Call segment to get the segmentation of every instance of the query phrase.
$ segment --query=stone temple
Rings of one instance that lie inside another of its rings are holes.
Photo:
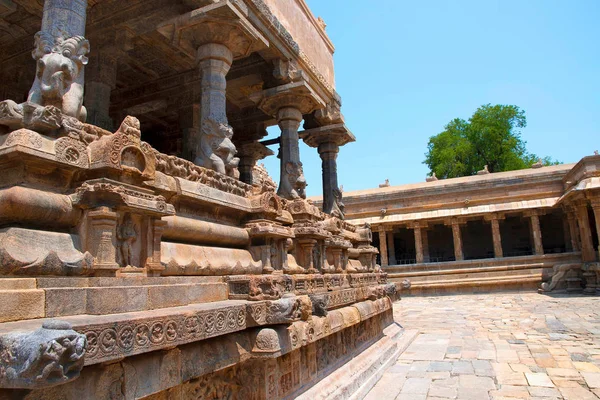
[[[398,354],[403,330],[392,319],[392,303],[398,291],[376,263],[377,249],[373,246],[370,225],[346,222],[337,181],[336,159],[340,146],[355,140],[341,113],[341,99],[335,90],[332,45],[322,20],[315,18],[302,0],[0,0],[0,340],[0,399],[208,399],[361,398]],[[321,209],[307,199],[298,145],[300,139],[317,149],[322,159],[324,196]],[[278,187],[256,161],[274,154],[271,145],[278,145],[281,165]],[[267,127],[279,126],[280,138],[261,142]]]

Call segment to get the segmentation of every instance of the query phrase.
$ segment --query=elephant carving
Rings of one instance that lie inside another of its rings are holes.
[[[38,32],[35,36],[35,47],[32,54],[37,63],[36,76],[28,97],[28,101],[42,106],[55,106],[64,114],[85,122],[87,112],[83,105],[84,81],[84,66],[88,63],[87,55],[90,48],[88,40],[81,36],[67,38],[63,36],[55,37],[47,32]]]
[[[299,162],[287,162],[285,166],[284,175],[278,191],[278,195],[284,198],[291,200],[302,198],[306,198],[305,190],[307,183],[303,173],[302,163],[298,161]]]
[[[239,163],[239,158],[235,157],[237,151],[231,139],[233,135],[233,131],[230,125],[209,118],[202,121],[202,132],[196,158],[194,162],[197,165],[214,170],[218,172],[236,178],[240,176],[237,168]]]

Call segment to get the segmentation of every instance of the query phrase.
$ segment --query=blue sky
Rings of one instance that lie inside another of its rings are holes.
[[[341,94],[346,122],[357,138],[357,142],[341,148],[338,163],[339,182],[345,192],[375,187],[389,177],[391,185],[423,181],[429,169],[422,163],[429,137],[442,131],[445,124],[457,117],[468,119],[481,104],[514,104],[525,110],[528,126],[521,132],[529,151],[567,163],[574,162],[600,148],[600,0],[504,0],[500,1],[480,0],[389,0],[369,1],[347,0],[306,0],[315,15],[323,17],[327,25],[327,32],[335,45],[336,90]],[[321,163],[316,150],[302,144],[301,155],[308,184],[308,196],[321,194]],[[272,176],[278,178],[278,159],[271,157],[264,162]]]

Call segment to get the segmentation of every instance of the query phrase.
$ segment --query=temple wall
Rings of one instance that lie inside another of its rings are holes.
[[[333,46],[321,28],[303,0],[264,0],[274,14],[288,30],[301,49],[324,77],[331,87],[335,87],[335,82],[333,60]]]

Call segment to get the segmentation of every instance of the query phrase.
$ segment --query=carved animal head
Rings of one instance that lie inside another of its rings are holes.
[[[35,36],[35,48],[32,53],[33,58],[37,61],[37,68],[36,73],[41,85],[40,87],[42,99],[47,103],[43,105],[57,105],[60,109],[60,101],[64,95],[68,92],[72,83],[77,79],[88,60],[86,56],[90,48],[88,40],[81,36],[77,36],[69,38],[61,37],[55,38],[47,32],[38,32]]]

